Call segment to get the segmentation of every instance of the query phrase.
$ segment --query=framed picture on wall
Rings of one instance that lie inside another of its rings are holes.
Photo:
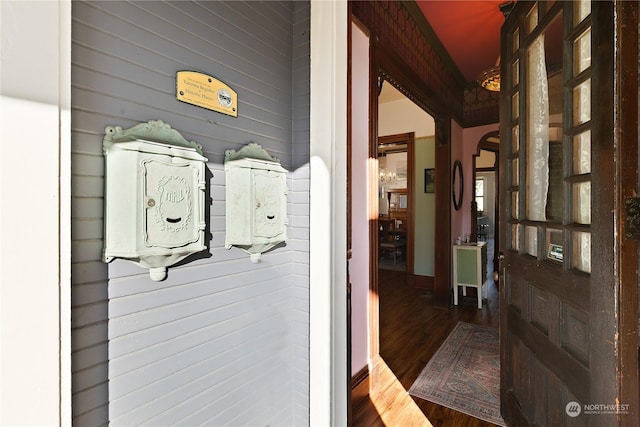
[[[424,193],[435,193],[435,168],[426,168],[428,169],[424,169]]]

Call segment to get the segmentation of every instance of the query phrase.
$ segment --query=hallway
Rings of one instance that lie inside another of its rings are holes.
[[[461,413],[417,398],[413,398],[406,393],[427,363],[459,321],[486,325],[497,328],[499,319],[498,305],[499,297],[497,289],[493,282],[489,282],[488,301],[483,304],[483,310],[478,310],[473,296],[464,298],[460,306],[451,309],[433,306],[431,292],[405,285],[405,273],[391,270],[379,270],[380,316],[380,351],[383,362],[380,367],[378,384],[367,403],[353,409],[353,426],[395,426],[422,425],[447,426],[484,427],[493,425]],[[429,421],[424,419],[425,414]]]

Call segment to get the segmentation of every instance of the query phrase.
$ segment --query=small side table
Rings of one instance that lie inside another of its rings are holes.
[[[482,309],[482,298],[487,298],[487,273],[486,269],[487,261],[487,242],[479,242],[457,245],[453,245],[453,279],[454,305],[458,305],[458,288],[463,287],[463,296],[466,296],[466,287],[474,287],[477,289],[478,309]]]

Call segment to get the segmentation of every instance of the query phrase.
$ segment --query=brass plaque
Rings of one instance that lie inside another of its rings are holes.
[[[218,80],[210,76],[198,72],[190,71],[179,71],[176,75],[176,96],[178,100],[183,102],[232,116],[237,118],[237,93],[225,84]]]

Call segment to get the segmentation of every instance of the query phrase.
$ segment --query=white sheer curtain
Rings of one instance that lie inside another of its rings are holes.
[[[549,99],[543,34],[538,37],[529,48],[527,74],[528,83],[527,108],[528,114],[526,152],[527,159],[526,164],[527,177],[526,182],[526,211],[527,219],[539,221],[546,221],[545,211],[549,182],[549,167],[548,163],[549,151],[549,139],[548,135],[549,123]]]

